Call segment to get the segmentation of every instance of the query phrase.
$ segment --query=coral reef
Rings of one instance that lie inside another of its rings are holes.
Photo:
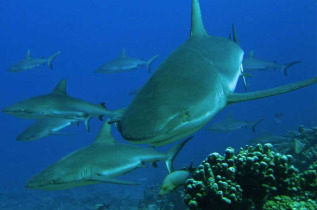
[[[285,155],[272,151],[272,145],[268,143],[264,145],[258,144],[254,147],[248,145],[244,150],[242,147],[236,155],[233,148],[227,148],[224,156],[217,153],[210,154],[198,167],[191,178],[186,181],[185,190],[184,202],[188,205],[190,209],[210,209],[210,205],[215,209],[258,209],[262,208],[266,201],[277,196],[286,195],[295,197],[302,193],[301,188],[301,183],[305,183],[305,181],[312,182],[313,177],[316,166],[312,166],[311,171],[300,174],[298,170],[292,165],[293,157],[290,155]],[[303,187],[309,189],[316,186],[306,183]]]
[[[302,124],[297,131],[291,131],[285,136],[289,138],[287,141],[280,143],[276,143],[272,142],[275,150],[285,154],[291,154],[294,158],[293,165],[300,170],[306,170],[311,162],[317,161],[317,126],[313,126],[310,128],[305,128]]]

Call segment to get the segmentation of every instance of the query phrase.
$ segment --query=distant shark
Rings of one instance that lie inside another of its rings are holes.
[[[206,128],[206,131],[213,132],[228,132],[236,130],[243,128],[251,127],[253,132],[257,131],[256,130],[256,127],[259,123],[263,121],[265,119],[259,119],[253,122],[243,121],[238,120],[234,119],[232,115],[229,115],[227,118],[222,121],[211,124],[210,126]]]
[[[37,119],[45,117],[51,117],[64,118],[73,120],[84,121],[88,130],[89,130],[88,122],[91,117],[98,117],[100,118],[104,116],[114,117],[118,115],[115,111],[111,111],[107,109],[103,104],[97,105],[69,96],[66,92],[66,80],[64,79],[59,82],[52,93],[35,97],[21,101],[5,108],[1,111],[3,112],[17,117],[29,119]]]
[[[137,168],[146,167],[145,163],[150,163],[154,164],[160,160],[165,161],[169,172],[173,172],[173,160],[190,138],[183,142],[174,146],[165,153],[161,153],[152,148],[139,147],[132,145],[119,143],[111,136],[111,125],[106,121],[102,127],[94,143],[76,151],[64,157],[53,164],[43,171],[31,178],[25,185],[26,188],[48,190],[60,190],[84,185],[100,183],[100,182],[117,184],[130,185],[137,184],[132,182],[118,179],[116,177],[127,173]]]
[[[49,69],[53,69],[52,61],[61,53],[59,51],[48,58],[47,59],[43,58],[32,58],[30,52],[30,50],[28,50],[26,55],[25,58],[20,61],[14,65],[8,68],[7,71],[16,73],[28,70],[31,70],[41,65],[48,64],[48,66],[51,68]]]
[[[280,69],[282,70],[284,75],[287,76],[288,74],[288,69],[292,66],[296,64],[301,63],[301,61],[296,61],[286,64],[279,64],[275,62],[272,62],[259,59],[255,57],[254,58],[254,53],[255,52],[251,51],[248,57],[244,58],[243,60],[243,64],[244,70],[248,71],[255,70],[265,71],[266,70],[272,69],[277,70],[275,69]]]
[[[57,132],[73,124],[78,122],[77,120],[60,118],[50,117],[45,117],[36,121],[21,133],[18,136],[16,140],[19,141],[32,141],[36,140],[52,135],[65,135]]]
[[[132,143],[150,144],[156,146],[166,145],[174,142],[193,134],[207,124],[216,114],[229,105],[235,103],[263,98],[288,92],[310,85],[317,82],[317,77],[291,84],[261,91],[245,93],[234,93],[238,80],[242,73],[242,62],[244,52],[237,43],[225,38],[207,35],[201,17],[200,5],[198,0],[192,0],[192,6],[191,27],[190,36],[186,42],[179,47],[161,63],[145,84],[136,95],[124,113],[121,119],[116,122],[118,129],[123,138]],[[235,36],[233,40],[237,40]]]
[[[108,73],[106,74],[122,72],[133,70],[140,68],[145,65],[148,71],[150,72],[150,66],[154,60],[159,56],[157,55],[156,55],[151,58],[147,61],[145,61],[141,59],[128,57],[125,53],[125,49],[122,49],[122,51],[120,57],[117,58],[106,63],[100,67],[96,70],[94,71],[97,73]]]

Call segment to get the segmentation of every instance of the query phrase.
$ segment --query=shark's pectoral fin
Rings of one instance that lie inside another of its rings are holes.
[[[124,180],[121,180],[114,178],[107,177],[103,176],[99,176],[97,175],[89,179],[92,181],[96,181],[108,183],[118,184],[125,185],[139,185],[139,183],[136,183]]]
[[[228,95],[227,98],[227,104],[229,104],[246,101],[258,99],[272,96],[285,93],[296,90],[302,88],[303,88],[312,84],[317,83],[317,76],[312,78],[305,80],[281,86],[274,88],[254,92],[246,93],[233,93]]]

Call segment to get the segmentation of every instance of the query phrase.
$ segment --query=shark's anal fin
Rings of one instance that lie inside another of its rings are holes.
[[[247,101],[252,100],[259,99],[276,95],[285,93],[296,90],[302,88],[303,88],[312,84],[317,83],[317,75],[316,77],[286,85],[281,86],[274,88],[254,92],[246,93],[233,93],[227,96],[227,104],[231,104],[239,102]]]
[[[138,183],[130,182],[131,181],[122,180],[114,178],[107,177],[103,176],[99,176],[97,175],[92,177],[88,180],[95,181],[96,181],[108,183],[118,184],[125,185],[139,185]]]
[[[199,0],[192,0],[192,6],[191,23],[191,28],[190,35],[192,36],[196,36],[207,35],[207,33],[205,30],[202,19],[201,14],[200,6],[199,4]]]

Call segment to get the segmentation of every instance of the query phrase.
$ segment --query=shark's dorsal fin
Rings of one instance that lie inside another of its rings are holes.
[[[120,58],[121,57],[126,57],[125,50],[125,48],[123,48],[121,52]]]
[[[63,95],[67,95],[66,90],[66,79],[64,79],[62,80],[58,83],[53,91],[53,94]]]
[[[248,56],[249,57],[254,57],[254,52],[255,51],[251,50]]]
[[[31,56],[30,49],[28,49],[26,54],[26,58],[31,58]]]
[[[205,30],[202,19],[201,14],[200,6],[199,4],[199,0],[193,0],[192,3],[191,23],[191,27],[190,36],[198,36],[207,35],[207,33]]]
[[[116,143],[116,142],[111,133],[111,124],[109,124],[109,117],[102,126],[97,137],[95,141],[96,144],[96,142],[101,143],[99,142],[107,143],[111,144]]]

